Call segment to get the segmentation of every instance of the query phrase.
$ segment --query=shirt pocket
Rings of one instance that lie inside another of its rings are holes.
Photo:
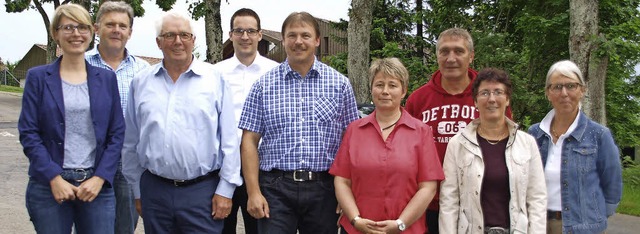
[[[316,101],[314,107],[314,115],[317,121],[322,122],[328,122],[332,121],[336,119],[338,114],[338,109],[337,102],[336,98],[328,96],[320,96]]]
[[[595,160],[597,156],[597,151],[596,147],[592,146],[580,146],[582,147],[577,147],[573,149],[573,154],[576,155],[577,165],[579,170],[584,173],[595,169]]]

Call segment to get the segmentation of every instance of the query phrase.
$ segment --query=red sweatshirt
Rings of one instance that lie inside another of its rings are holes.
[[[443,162],[447,146],[449,139],[465,127],[472,120],[479,117],[479,114],[475,107],[473,99],[472,86],[473,82],[477,76],[477,72],[469,67],[468,75],[471,79],[471,81],[466,89],[461,94],[452,95],[443,89],[441,83],[442,75],[439,70],[434,73],[428,83],[413,92],[407,99],[405,107],[409,114],[430,126],[432,129],[439,158],[441,163]],[[439,210],[439,194],[440,186],[428,209],[436,211]],[[511,110],[508,106],[507,111],[507,116],[511,119]]]

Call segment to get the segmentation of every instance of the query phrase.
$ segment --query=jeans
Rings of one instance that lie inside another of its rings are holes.
[[[190,185],[182,186],[177,186],[161,179],[147,171],[142,174],[140,183],[142,214],[144,218],[145,233],[162,234],[187,233],[200,233],[217,234],[221,233],[224,224],[224,220],[214,220],[212,215],[212,199],[220,179],[218,176],[209,177],[199,182]]]
[[[133,234],[137,224],[139,216],[135,208],[135,202],[132,188],[127,182],[127,181],[122,173],[122,163],[120,162],[117,169],[113,182],[113,186],[115,194],[116,204],[115,231],[116,234]]]
[[[270,211],[270,218],[263,218],[258,220],[258,229],[260,233],[277,234],[295,234],[297,229],[302,234],[319,234],[323,233],[330,234],[334,234],[338,232],[337,223],[339,215],[335,212],[337,205],[332,177],[315,181],[307,181],[297,182],[282,176],[261,172],[259,179],[261,191],[268,203]]]
[[[244,222],[245,234],[258,234],[257,225],[257,220],[250,215],[247,210],[247,203],[248,197],[245,184],[236,187],[232,200],[233,204],[232,209],[229,216],[224,220],[224,227],[222,233],[225,234],[236,234],[237,220],[237,213],[240,208]]]
[[[97,197],[91,202],[85,202],[78,200],[65,201],[61,204],[57,203],[52,194],[50,185],[41,184],[30,178],[27,186],[26,195],[26,207],[31,220],[37,233],[42,234],[70,234],[73,224],[78,234],[113,234],[115,221],[115,198],[113,189],[107,185],[104,185]],[[77,182],[69,182],[76,186],[81,184]]]

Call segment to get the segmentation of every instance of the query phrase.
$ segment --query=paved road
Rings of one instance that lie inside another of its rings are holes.
[[[28,161],[22,152],[22,148],[18,140],[17,121],[19,114],[21,97],[17,95],[4,93],[0,92],[0,179],[0,225],[0,234],[19,233],[35,233],[34,229],[29,220],[25,206],[24,194],[26,190]],[[609,225],[608,234],[624,234],[639,233],[640,227],[640,217],[617,214],[609,220]],[[244,233],[244,228],[241,221],[237,229],[238,233]],[[140,223],[136,233],[145,233]],[[237,220],[242,220],[240,214]]]

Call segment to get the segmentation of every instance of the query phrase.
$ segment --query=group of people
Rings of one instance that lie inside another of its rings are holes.
[[[440,33],[436,46],[438,68],[429,82],[409,95],[403,108],[402,101],[407,96],[410,73],[397,58],[374,59],[369,70],[369,81],[375,112],[360,119],[349,78],[316,59],[315,52],[321,41],[317,19],[305,12],[294,12],[284,20],[281,31],[287,59],[279,65],[256,52],[262,33],[259,16],[252,9],[242,8],[232,15],[229,34],[235,56],[214,65],[193,58],[195,37],[192,19],[179,11],[170,11],[157,20],[156,41],[163,54],[162,62],[153,66],[130,54],[125,46],[132,33],[133,9],[124,2],[103,2],[92,24],[90,14],[80,5],[66,4],[56,8],[49,32],[64,53],[55,62],[28,70],[19,125],[20,139],[30,163],[26,200],[27,210],[37,233],[83,233],[133,233],[139,214],[143,219],[146,233],[235,233],[238,209],[242,211],[246,233],[602,233],[621,198],[622,185],[619,153],[609,129],[589,119],[579,107],[587,87],[580,71],[572,61],[560,61],[549,68],[544,93],[554,108],[525,134],[511,118],[512,84],[506,71],[490,67],[477,72],[469,67],[474,57],[473,41],[467,30],[452,28]],[[86,52],[95,32],[100,39],[94,50]]]

